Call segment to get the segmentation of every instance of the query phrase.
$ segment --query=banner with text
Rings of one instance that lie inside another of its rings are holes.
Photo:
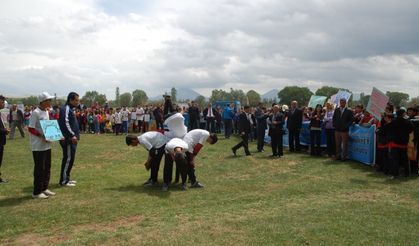
[[[375,146],[376,140],[375,129],[375,125],[368,127],[362,127],[358,125],[355,125],[350,128],[349,135],[348,154],[350,159],[358,161],[368,165],[373,165],[375,162]]]

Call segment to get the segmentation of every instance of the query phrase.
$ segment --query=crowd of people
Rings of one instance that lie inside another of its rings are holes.
[[[297,100],[290,102],[290,106],[274,104],[267,106],[261,103],[256,107],[245,106],[240,108],[234,103],[215,107],[210,103],[205,107],[200,107],[193,101],[186,106],[179,107],[171,103],[170,96],[164,95],[164,103],[156,105],[140,105],[130,108],[125,106],[113,108],[106,104],[102,106],[97,103],[90,107],[85,106],[76,93],[72,92],[68,96],[65,105],[50,105],[53,97],[46,92],[39,95],[39,105],[25,106],[24,110],[19,110],[15,104],[11,105],[8,117],[8,127],[0,120],[0,168],[7,134],[13,140],[17,127],[21,137],[25,137],[24,127],[28,129],[35,164],[33,198],[45,198],[56,194],[48,189],[51,160],[51,143],[45,139],[39,121],[47,119],[57,119],[64,137],[60,142],[63,154],[60,181],[60,186],[76,186],[77,181],[70,179],[71,170],[73,165],[80,133],[91,134],[104,134],[127,135],[126,140],[128,145],[142,145],[148,152],[148,158],[145,165],[150,170],[150,177],[144,185],[155,187],[161,159],[165,155],[163,190],[167,190],[172,180],[172,166],[175,161],[177,168],[175,182],[179,182],[180,176],[182,189],[186,190],[186,181],[188,177],[191,182],[191,187],[204,187],[195,177],[194,159],[205,142],[213,144],[218,140],[216,133],[223,132],[226,140],[234,134],[240,137],[240,142],[231,148],[233,155],[237,157],[238,149],[243,148],[246,156],[252,155],[248,145],[250,141],[256,141],[256,151],[260,153],[265,152],[266,134],[270,136],[271,158],[279,158],[284,155],[283,136],[287,131],[289,153],[308,151],[311,156],[327,156],[341,162],[348,160],[349,129],[356,124],[363,127],[376,127],[377,145],[376,169],[394,178],[400,177],[400,170],[405,176],[418,175],[419,107],[404,108],[395,106],[389,103],[380,121],[372,115],[361,105],[357,105],[352,109],[348,107],[346,99],[340,99],[338,106],[327,102],[325,106],[318,104],[315,108],[299,107]],[[310,136],[310,146],[303,146],[300,142],[300,134],[303,122],[309,122]],[[186,128],[176,135],[176,129],[169,129],[167,120],[175,115],[182,116],[175,119],[177,123]],[[408,156],[407,150],[410,133],[413,133],[416,155]],[[326,148],[321,147],[320,140],[323,129],[326,134]],[[0,95],[0,109],[4,108],[5,98]],[[0,184],[8,181],[2,179],[0,174]],[[142,134],[139,137],[129,133]]]

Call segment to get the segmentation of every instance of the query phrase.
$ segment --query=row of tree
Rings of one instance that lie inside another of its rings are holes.
[[[340,90],[351,91],[347,89],[328,86],[324,86],[318,89],[313,93],[308,87],[288,86],[280,90],[277,95],[279,100],[273,99],[261,99],[261,95],[252,89],[245,93],[243,90],[230,88],[230,92],[220,89],[213,89],[209,101],[231,101],[235,100],[240,101],[241,105],[247,105],[256,106],[260,101],[268,105],[277,101],[281,104],[290,104],[291,101],[296,100],[302,105],[307,105],[311,96],[314,95],[330,97],[335,94]],[[115,101],[108,101],[105,94],[102,94],[96,91],[87,91],[81,98],[84,104],[89,107],[97,103],[101,105],[107,103],[112,107],[131,106],[144,105],[148,103],[161,103],[163,98],[158,101],[150,101],[145,91],[138,89],[131,92],[120,93],[119,87],[117,87],[115,93]],[[419,105],[419,97],[413,98],[409,101],[409,95],[405,93],[387,91],[386,94],[394,105],[407,106]],[[21,103],[27,105],[37,105],[37,96],[30,96],[26,98],[14,98],[8,99],[9,103]],[[359,100],[355,101],[351,99],[349,103],[352,105],[359,104],[367,105],[370,95],[361,93]],[[204,96],[199,96],[193,100],[199,105],[204,107],[208,102]],[[171,97],[173,102],[177,102],[177,90],[173,87],[170,92]],[[62,103],[64,100],[56,99]]]

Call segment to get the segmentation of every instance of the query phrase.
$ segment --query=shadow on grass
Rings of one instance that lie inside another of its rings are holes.
[[[171,192],[178,192],[176,191],[182,192],[178,187],[172,186],[171,186],[167,192],[162,191],[162,189],[161,185],[153,187],[144,187],[140,185],[135,185],[131,184],[129,185],[112,188],[107,188],[106,190],[131,193],[141,193],[146,194],[150,196],[154,196],[159,198],[166,199],[170,197]]]
[[[29,195],[24,195],[26,196],[12,197],[4,199],[0,199],[0,207],[7,207],[16,206],[28,201],[32,199]]]

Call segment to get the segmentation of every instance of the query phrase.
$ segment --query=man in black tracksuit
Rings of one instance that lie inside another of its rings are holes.
[[[70,179],[71,170],[73,166],[78,142],[80,138],[80,134],[78,122],[75,113],[76,112],[72,110],[79,105],[79,95],[74,92],[70,92],[67,98],[67,102],[60,110],[59,125],[65,139],[59,141],[63,151],[63,155],[61,168],[61,172],[59,184],[62,186],[76,186],[76,181]]]

